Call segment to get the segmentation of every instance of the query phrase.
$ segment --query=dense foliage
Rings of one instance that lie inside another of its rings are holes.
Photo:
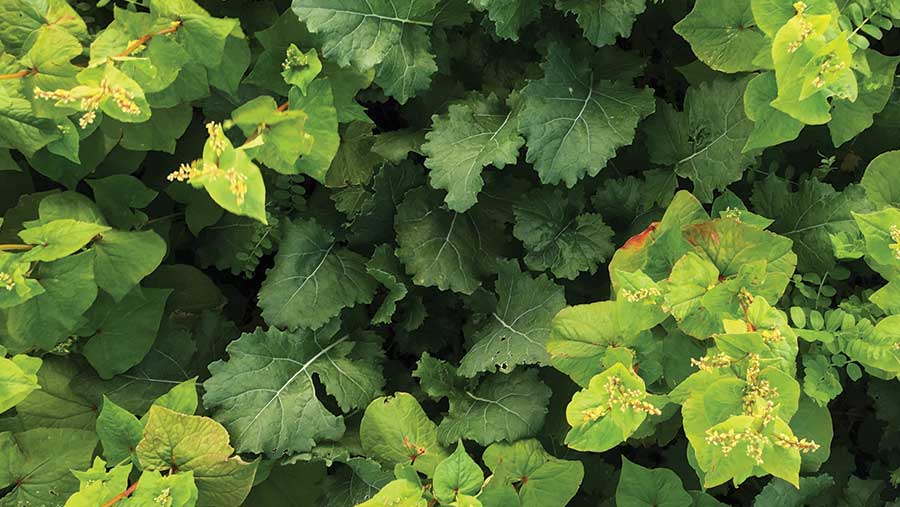
[[[209,0],[0,0],[0,507],[326,507],[801,506],[900,506],[900,211],[900,95],[893,86],[900,53],[900,0]]]

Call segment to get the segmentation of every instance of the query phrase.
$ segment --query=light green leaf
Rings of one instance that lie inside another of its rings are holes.
[[[43,293],[44,289],[39,282],[29,277],[32,270],[31,262],[23,261],[23,254],[0,252],[0,309],[17,306],[34,297]]]
[[[694,6],[691,12],[674,26],[674,30],[691,44],[691,48],[698,58],[714,70],[730,73],[753,71],[757,68],[753,61],[756,56],[767,44],[766,37],[757,29],[751,9],[751,0],[736,0],[721,4],[715,0],[699,0]]]
[[[589,59],[576,57],[568,47],[555,42],[548,49],[547,59],[542,63],[543,79],[529,82],[522,94],[522,110],[518,113],[519,131],[526,137],[528,149],[526,161],[533,163],[543,182],[553,184],[564,182],[570,188],[585,175],[594,176],[605,167],[618,148],[632,143],[638,121],[654,112],[655,107],[650,88],[638,89],[625,82],[596,79]]]
[[[379,393],[384,381],[379,365],[382,354],[379,343],[368,334],[353,340],[349,335],[339,333],[339,321],[335,320],[317,331],[283,332],[273,328],[243,335],[226,348],[230,359],[217,361],[209,366],[212,377],[205,382],[204,404],[233,435],[238,452],[266,453],[273,456],[308,451],[320,440],[336,440],[343,434],[344,424],[341,416],[332,414],[317,397],[313,378],[315,374],[344,412],[363,406]]]
[[[40,388],[38,381],[37,373],[42,364],[41,359],[21,354],[9,358],[3,357],[4,353],[0,358],[0,413],[6,412],[23,400],[31,393]]]
[[[513,111],[494,95],[485,96],[473,94],[463,102],[450,105],[447,115],[436,115],[432,117],[432,129],[425,135],[426,141],[421,148],[426,157],[425,166],[432,170],[429,175],[432,187],[446,190],[448,194],[445,200],[452,211],[465,212],[477,202],[477,196],[484,184],[481,173],[486,166],[491,165],[499,169],[516,162],[520,147],[525,143],[515,130],[517,122]]]
[[[168,471],[193,472],[199,494],[197,507],[239,507],[247,496],[253,483],[258,462],[247,463],[238,456],[232,456],[234,450],[229,444],[229,435],[226,429],[213,420],[205,417],[180,414],[162,407],[156,406],[150,408],[143,432],[143,437],[136,450],[138,461],[143,470],[158,472]]]
[[[164,475],[155,471],[143,471],[137,483],[141,486],[129,497],[120,503],[121,507],[156,507],[161,504],[167,507],[194,507],[201,504],[197,503],[199,499],[199,492],[195,480],[193,470],[169,475]]]
[[[659,403],[654,404],[645,400],[647,396],[643,380],[621,363],[617,363],[605,371],[593,377],[587,387],[576,393],[566,408],[566,419],[572,429],[567,433],[565,442],[567,446],[580,451],[604,452],[622,443],[635,432],[651,411],[655,411],[656,416],[661,408]],[[625,401],[634,400],[646,408],[642,409]]]
[[[473,495],[480,491],[484,478],[482,470],[467,453],[461,440],[455,451],[435,468],[433,485],[435,497],[443,503],[449,503],[455,501],[459,495]]]
[[[681,480],[673,471],[663,468],[649,469],[633,463],[623,456],[622,461],[622,469],[616,491],[616,507],[690,507],[694,505],[693,499],[685,490]]]
[[[777,88],[775,72],[765,72],[750,80],[744,94],[744,108],[746,116],[754,122],[753,129],[742,149],[742,153],[746,153],[791,141],[797,138],[805,125],[800,121],[783,112],[772,107],[771,102],[777,97]]]
[[[128,477],[132,467],[131,463],[116,466],[107,471],[106,462],[95,456],[92,467],[84,471],[71,471],[79,481],[80,489],[66,501],[65,507],[94,507],[98,505],[103,505],[128,488]]]
[[[432,477],[438,464],[448,457],[447,452],[438,442],[436,425],[430,420],[412,395],[400,392],[392,396],[377,398],[371,402],[367,408],[360,424],[360,438],[365,454],[388,464],[411,464],[420,472]]]
[[[520,507],[565,507],[577,492],[584,476],[584,468],[581,462],[558,459],[547,453],[536,439],[528,439],[509,444],[505,443],[494,444],[487,448],[483,455],[483,461],[494,474],[493,482],[515,485]]]
[[[364,257],[338,245],[332,235],[313,220],[288,223],[273,267],[267,274],[259,293],[259,304],[264,318],[269,325],[291,329],[303,328],[318,329],[343,309],[361,303],[372,303],[377,283],[366,273]]]
[[[889,151],[878,156],[869,163],[861,180],[861,186],[865,189],[868,199],[878,207],[891,207],[900,208],[900,151]]]
[[[63,219],[53,221],[23,230],[18,234],[26,244],[34,245],[32,249],[25,253],[22,258],[23,261],[50,262],[63,258],[79,251],[97,236],[111,229],[102,225],[69,219]]]
[[[886,56],[876,51],[866,50],[865,55],[871,71],[871,75],[860,80],[858,97],[853,101],[838,98],[833,101],[832,119],[828,124],[834,146],[839,147],[874,124],[874,115],[881,112],[885,107],[891,95],[898,62],[900,58]]]
[[[317,51],[314,47],[305,53],[298,48],[295,44],[290,44],[287,49],[283,67],[282,76],[289,85],[298,87],[304,96],[307,94],[309,84],[318,76],[322,69],[322,64],[318,57]]]
[[[386,485],[376,494],[367,501],[357,504],[356,507],[380,507],[388,505],[398,507],[426,507],[428,502],[423,496],[423,491],[420,485],[405,479],[399,479],[391,482]]]
[[[256,160],[283,174],[297,174],[295,166],[300,156],[309,153],[313,140],[305,128],[309,113],[300,108],[291,107],[285,110],[278,106],[273,98],[264,95],[252,99],[233,111],[231,117],[234,122],[251,141],[247,143],[246,152]]]
[[[329,169],[339,149],[340,141],[338,130],[338,119],[333,96],[331,81],[325,78],[319,78],[312,82],[309,89],[309,93],[305,95],[292,91],[290,95],[290,108],[303,111],[308,115],[305,127],[306,132],[312,136],[312,146],[310,151],[304,154],[294,165],[294,170],[311,176],[319,182],[324,183]]]
[[[104,457],[111,463],[117,463],[131,456],[142,437],[143,426],[133,414],[111,401],[104,394],[102,407],[96,421],[96,431],[102,445]]]
[[[520,273],[517,263],[505,263],[500,266],[500,274],[496,286],[498,298],[494,312],[484,316],[484,324],[469,338],[470,346],[460,363],[459,374],[471,378],[481,372],[498,370],[507,373],[519,365],[532,364],[547,365],[551,360],[545,348],[550,334],[550,324],[553,318],[565,305],[564,289],[551,282],[545,274],[535,278],[525,273]]]

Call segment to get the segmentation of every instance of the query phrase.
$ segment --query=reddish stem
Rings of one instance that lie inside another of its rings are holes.
[[[111,507],[120,501],[131,495],[137,488],[139,483],[136,482],[131,485],[124,491],[120,493],[107,502],[102,505],[102,507]]]
[[[0,80],[5,80],[18,79],[32,75],[37,73],[37,69],[30,69],[28,70],[24,70],[13,73],[5,74],[0,74]]]
[[[33,247],[32,245],[16,244],[0,244],[0,251],[30,251]]]
[[[182,25],[180,21],[172,23],[172,26],[154,33],[150,33],[143,36],[129,44],[127,48],[116,56],[119,57],[123,57],[128,56],[142,46],[150,41],[154,37],[168,34],[176,32]]]

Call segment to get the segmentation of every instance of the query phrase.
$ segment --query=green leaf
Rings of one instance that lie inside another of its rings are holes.
[[[820,406],[827,406],[828,403],[839,395],[843,390],[838,372],[831,364],[827,356],[820,354],[814,355],[803,355],[803,362],[804,369],[803,392]]]
[[[750,80],[745,90],[744,97],[744,108],[746,116],[754,122],[752,131],[742,149],[742,153],[746,153],[791,141],[797,138],[804,127],[804,123],[771,106],[771,102],[777,97],[776,77],[774,72],[765,72]]]
[[[494,444],[487,448],[483,455],[484,462],[493,473],[494,477],[491,482],[497,481],[503,484],[515,484],[520,507],[565,507],[577,492],[584,476],[584,468],[581,462],[558,459],[547,453],[536,439],[528,439],[509,444],[505,443]]]
[[[636,89],[626,82],[605,80],[595,76],[590,60],[574,55],[570,49],[560,43],[555,42],[550,45],[546,60],[541,64],[544,74],[543,79],[529,82],[522,94],[522,108],[518,115],[520,132],[526,137],[528,150],[526,161],[533,164],[543,183],[555,184],[562,181],[570,188],[585,175],[596,176],[615,155],[617,149],[632,143],[637,123],[655,110],[650,88]]]
[[[537,0],[469,0],[470,4],[482,11],[486,11],[488,16],[494,24],[496,34],[500,37],[517,41],[522,28],[539,18],[541,11],[541,3]]]
[[[14,434],[13,438],[18,450],[11,469],[13,487],[0,500],[0,507],[15,507],[31,505],[46,507],[62,507],[67,497],[78,490],[78,481],[69,471],[88,468],[97,439],[92,432],[70,429],[41,428]]]
[[[835,191],[830,185],[811,178],[801,181],[797,191],[792,193],[789,181],[773,176],[756,183],[751,199],[755,211],[765,216],[776,218],[769,229],[794,240],[794,250],[798,256],[798,268],[803,272],[827,272],[835,267],[836,260],[832,252],[830,235],[844,233],[855,235],[857,228],[850,213],[867,210],[868,205],[860,188],[854,184],[839,192]]]
[[[199,491],[192,471],[183,472],[165,476],[158,472],[152,471],[144,471],[138,481],[139,486],[129,498],[121,502],[121,507],[153,507],[160,504],[170,507],[192,507],[203,504],[198,503],[199,497]]]
[[[260,96],[244,104],[232,112],[232,119],[248,138],[246,151],[252,158],[281,173],[288,174],[296,174],[295,165],[301,155],[308,153],[313,139],[305,130],[305,124],[309,114],[298,108],[281,109],[270,96]]]
[[[35,117],[33,113],[31,103],[27,100],[0,94],[0,146],[19,150],[27,156],[31,157],[39,150],[62,136],[55,122],[48,119]]]
[[[166,302],[171,292],[169,289],[144,289],[134,289],[119,301],[114,301],[113,298],[101,295],[95,304],[85,315],[88,321],[77,333],[81,336],[87,338],[82,353],[102,378],[107,379],[125,372],[142,361],[156,339]]]
[[[550,332],[550,324],[553,318],[565,305],[564,291],[544,275],[534,278],[520,271],[517,265],[510,263],[500,265],[500,274],[496,286],[498,297],[495,310],[489,315],[484,315],[484,324],[471,336],[469,349],[460,362],[459,373],[467,377],[473,377],[481,372],[498,370],[504,372],[512,371],[518,365],[532,364],[547,365],[551,359],[545,348]]]
[[[792,4],[778,0],[752,0],[752,12],[759,27],[768,37],[774,37],[779,30],[794,17],[797,11]],[[812,0],[805,2],[804,13],[810,15],[832,14],[836,7],[834,0]]]
[[[360,121],[354,121],[340,128],[340,145],[325,176],[324,185],[331,188],[339,188],[351,185],[359,185],[368,183],[380,161],[377,157],[373,157],[371,151],[376,138],[372,135],[373,124]]]
[[[751,0],[738,0],[722,4],[712,0],[699,0],[694,6],[691,12],[674,26],[674,30],[691,44],[691,48],[698,58],[714,70],[730,73],[752,71],[757,69],[753,61],[756,56],[767,44],[765,35],[758,31],[751,9]]]
[[[305,53],[300,50],[295,44],[291,44],[286,51],[286,57],[283,63],[283,67],[282,76],[289,85],[298,87],[304,96],[307,95],[308,86],[322,70],[322,64],[318,57],[317,51],[314,47]]]
[[[900,226],[900,209],[894,208],[887,208],[873,213],[851,213],[865,239],[866,245],[866,257],[876,264],[875,269],[890,279],[900,266],[900,232],[896,232]]]
[[[111,401],[104,394],[102,407],[97,418],[96,431],[102,445],[104,457],[111,463],[117,463],[131,456],[142,437],[143,426],[133,414]]]
[[[323,56],[334,60],[343,67],[351,64],[358,70],[363,71],[372,67],[376,68],[375,82],[402,104],[431,83],[431,76],[437,69],[434,57],[430,52],[430,30],[436,0],[402,0],[392,3],[385,0],[375,0],[368,2],[361,0],[294,0],[292,6],[293,10],[312,32],[321,34],[323,42]],[[355,41],[352,45],[343,44],[349,36]]]
[[[0,413],[5,412],[14,407],[36,389],[40,389],[37,373],[43,362],[38,358],[21,354],[8,358],[0,356]]]
[[[626,38],[630,36],[635,18],[646,10],[646,0],[556,0],[556,8],[575,14],[579,25],[582,29],[586,38],[596,46],[601,46],[613,44],[618,36]]]
[[[865,55],[871,70],[871,75],[862,79],[859,84],[859,93],[855,101],[851,101],[844,99],[837,99],[833,101],[832,119],[829,123],[829,129],[834,146],[840,146],[873,125],[874,121],[874,115],[882,111],[890,98],[893,88],[893,84],[899,58],[886,56],[871,50],[866,50]]]
[[[6,321],[10,341],[3,344],[15,351],[36,347],[47,350],[68,338],[84,320],[83,315],[90,307],[97,296],[97,287],[94,280],[94,275],[92,254],[88,252],[67,257],[50,263],[40,263],[32,275],[44,288],[45,292],[28,300],[22,304],[8,310]]]
[[[167,251],[167,246],[164,240],[153,231],[126,232],[113,230],[101,234],[92,245],[91,250],[94,254],[94,269],[97,285],[112,296],[115,300],[120,301],[136,287],[140,282],[160,265]]]
[[[269,325],[291,329],[303,328],[318,329],[343,309],[361,303],[368,304],[373,300],[376,284],[366,271],[364,257],[338,245],[331,233],[322,228],[313,220],[288,223],[273,268],[268,272],[259,293],[259,305],[263,312],[263,317]]]
[[[68,256],[79,251],[97,236],[111,229],[108,227],[93,223],[81,222],[69,219],[56,220],[20,231],[19,235],[25,243],[33,245],[33,248],[23,255],[23,261],[51,262]]]
[[[339,332],[339,322],[335,320],[317,331],[283,332],[273,328],[243,335],[226,347],[229,359],[217,361],[209,366],[212,377],[205,382],[204,404],[233,435],[238,452],[265,453],[274,457],[283,454],[309,451],[319,440],[337,440],[344,432],[343,418],[330,412],[317,396],[313,378],[315,374],[328,393],[336,399],[341,410],[347,412],[365,405],[378,394],[384,381],[379,366],[382,354],[379,343],[369,334],[356,339]]]
[[[258,462],[247,463],[238,456],[233,456],[234,449],[229,445],[229,433],[214,420],[204,417],[181,414],[155,405],[149,411],[141,442],[137,446],[136,453],[139,464],[144,471],[161,472],[165,471],[192,472],[200,495],[196,507],[239,507],[252,487]]]
[[[339,149],[340,141],[338,130],[338,119],[330,80],[322,77],[313,81],[309,88],[309,93],[303,95],[292,91],[290,97],[290,108],[306,112],[308,116],[305,126],[305,131],[314,138],[311,151],[305,154],[295,163],[294,170],[311,176],[320,182],[325,182],[327,173]]]
[[[219,132],[209,138],[204,146],[202,161],[196,162],[202,166],[201,176],[190,178],[190,183],[196,188],[204,188],[213,200],[226,210],[232,213],[253,218],[265,224],[267,219],[265,209],[266,198],[265,187],[260,170],[252,161],[246,149],[235,149],[223,133]],[[231,180],[241,183],[232,186]]]
[[[465,212],[477,202],[477,196],[484,184],[481,173],[486,166],[491,165],[499,169],[516,162],[519,150],[525,141],[516,132],[517,121],[513,111],[494,95],[484,96],[472,93],[464,102],[450,105],[446,115],[432,117],[432,129],[425,135],[426,141],[421,148],[426,157],[425,166],[432,170],[429,175],[432,187],[448,191],[445,201],[452,211]]]
[[[51,0],[43,2],[35,2],[27,0],[14,0],[0,4],[0,41],[9,49],[19,49],[24,45],[30,34],[45,25],[59,26],[80,39],[87,37],[87,28],[85,23],[72,6],[63,0]]]
[[[651,161],[657,164],[673,167],[677,175],[690,179],[694,184],[693,193],[703,202],[711,202],[714,190],[722,190],[729,184],[740,179],[744,171],[753,162],[754,154],[738,155],[750,136],[753,124],[745,115],[742,103],[749,77],[734,81],[719,79],[688,88],[683,112],[676,112],[671,106],[663,105],[646,123],[648,149]]]
[[[391,396],[377,398],[371,402],[367,408],[360,424],[360,439],[365,453],[387,464],[412,464],[418,472],[433,476],[436,466],[449,456],[438,442],[436,425],[429,419],[417,401],[410,394],[401,392]]]
[[[525,195],[514,205],[513,210],[516,219],[513,235],[524,243],[527,253],[524,259],[529,268],[535,271],[550,270],[556,277],[574,279],[582,272],[595,273],[598,265],[611,257],[614,250],[612,229],[605,224],[601,216],[595,213],[581,213],[577,206],[574,210],[567,204],[565,194],[559,190],[533,190]]]
[[[476,389],[459,389],[448,393],[450,404],[449,411],[438,427],[438,438],[440,442],[448,444],[460,439],[469,439],[485,445],[500,441],[514,441],[519,439],[538,435],[543,425],[548,409],[548,402],[552,392],[538,377],[538,371],[533,369],[526,370],[518,369],[509,374],[493,374],[483,379]]]
[[[484,478],[482,470],[467,453],[461,440],[455,451],[435,468],[433,485],[435,497],[445,504],[455,501],[459,495],[473,495],[480,491]]]
[[[821,474],[817,476],[801,477],[799,489],[781,479],[771,479],[754,500],[754,507],[762,507],[772,505],[776,505],[784,507],[801,507],[815,502],[819,496],[828,491],[834,484],[834,480],[829,474]]]
[[[357,505],[356,507],[379,507],[387,505],[399,507],[426,507],[428,502],[423,496],[423,491],[420,485],[405,479],[399,479],[391,482],[386,485],[375,495],[370,499]]]
[[[878,156],[869,163],[861,180],[860,184],[864,189],[869,200],[879,208],[884,207],[900,207],[900,176],[900,151],[889,151]]]
[[[404,200],[397,208],[395,223],[398,246],[397,254],[416,285],[469,294],[478,288],[482,280],[494,271],[499,251],[497,225],[477,207],[470,210],[465,214],[447,210],[442,205],[443,199],[439,193],[423,186],[406,192]]]
[[[50,356],[45,358],[37,375],[41,389],[34,391],[15,407],[19,420],[26,429],[43,428],[51,427],[55,428],[94,429],[97,408],[69,385],[79,371],[73,362]]]
[[[680,479],[673,471],[663,468],[649,469],[633,463],[623,456],[622,461],[622,469],[616,491],[616,506],[621,507],[647,507],[651,506],[666,507],[690,507],[694,505],[694,501],[684,488]]]
[[[32,267],[31,263],[23,260],[23,254],[0,252],[0,308],[4,309],[17,306],[32,298],[45,292],[39,282],[29,277]]]
[[[659,403],[655,404],[645,401],[647,395],[643,380],[621,363],[617,363],[605,371],[593,377],[587,387],[576,393],[566,408],[566,419],[572,428],[566,436],[565,445],[580,451],[604,452],[623,442],[634,433],[648,415],[648,411],[656,411],[658,416]],[[633,400],[645,405],[646,409],[629,404],[624,400]]]
[[[384,244],[377,246],[371,258],[366,265],[366,272],[386,288],[388,292],[372,319],[372,324],[390,324],[397,307],[397,303],[403,300],[408,293],[411,284],[394,252],[390,245]]]
[[[144,224],[148,219],[146,214],[133,210],[143,209],[150,205],[159,193],[149,188],[142,182],[133,176],[117,174],[100,179],[88,180],[87,183],[93,191],[94,197],[105,218],[116,228],[127,230]]]

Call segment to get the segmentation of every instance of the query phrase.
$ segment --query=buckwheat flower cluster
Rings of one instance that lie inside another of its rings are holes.
[[[734,361],[731,357],[724,353],[721,352],[713,356],[708,355],[697,359],[691,358],[691,365],[696,367],[703,371],[712,371],[713,369],[725,367],[732,365]]]
[[[634,303],[650,298],[659,297],[661,293],[658,288],[652,287],[650,288],[643,288],[635,291],[631,291],[623,288],[621,291],[621,295],[628,301]]]
[[[784,338],[779,329],[773,327],[772,329],[766,330],[762,330],[761,333],[764,343],[768,344],[781,342]]]
[[[772,387],[768,381],[759,379],[760,369],[760,360],[759,356],[755,354],[750,354],[749,363],[746,374],[746,384],[742,401],[743,414],[760,417],[764,428],[775,419],[775,405],[774,401],[778,396],[778,392],[776,388]]]
[[[775,444],[788,449],[795,449],[803,453],[814,452],[819,449],[820,445],[804,438],[799,440],[795,435],[777,434],[775,436]]]
[[[890,228],[890,238],[894,243],[890,245],[890,249],[894,252],[894,257],[900,261],[900,228],[893,224]]]
[[[244,201],[248,189],[246,184],[247,176],[238,172],[233,169],[224,170],[214,164],[206,163],[201,160],[196,160],[190,164],[182,164],[177,171],[170,173],[167,177],[168,181],[191,182],[200,184],[202,180],[214,181],[220,178],[225,179],[229,184],[229,191],[235,196],[237,205],[242,205]]]
[[[644,400],[648,394],[638,390],[628,389],[623,385],[620,378],[616,376],[611,376],[604,387],[608,394],[608,398],[606,404],[582,412],[584,422],[591,421],[595,421],[609,413],[617,407],[622,413],[629,409],[637,412],[641,412],[651,415],[661,415],[662,411]]]
[[[12,291],[16,285],[11,275],[5,272],[0,272],[0,286],[8,291]]]
[[[788,52],[792,53],[796,52],[813,32],[814,28],[810,22],[804,19],[800,19],[800,33],[799,38],[791,43],[788,48]],[[798,0],[793,6],[798,16],[802,16],[807,6],[804,2]]]
[[[711,429],[707,430],[705,439],[708,444],[719,447],[723,455],[727,456],[736,446],[742,442],[746,444],[745,451],[748,457],[752,458],[757,465],[763,465],[762,454],[768,439],[758,431],[752,428],[748,428],[742,431],[736,433],[732,428],[726,432],[721,432]]]
[[[79,121],[80,128],[86,128],[95,121],[97,112],[104,100],[111,99],[121,111],[127,114],[134,115],[141,115],[141,109],[134,100],[135,95],[120,86],[111,84],[107,79],[102,79],[98,87],[82,85],[69,90],[60,89],[53,91],[42,90],[38,87],[34,87],[34,94],[37,98],[56,101],[58,105],[66,105],[78,101],[80,110],[84,112]]]

